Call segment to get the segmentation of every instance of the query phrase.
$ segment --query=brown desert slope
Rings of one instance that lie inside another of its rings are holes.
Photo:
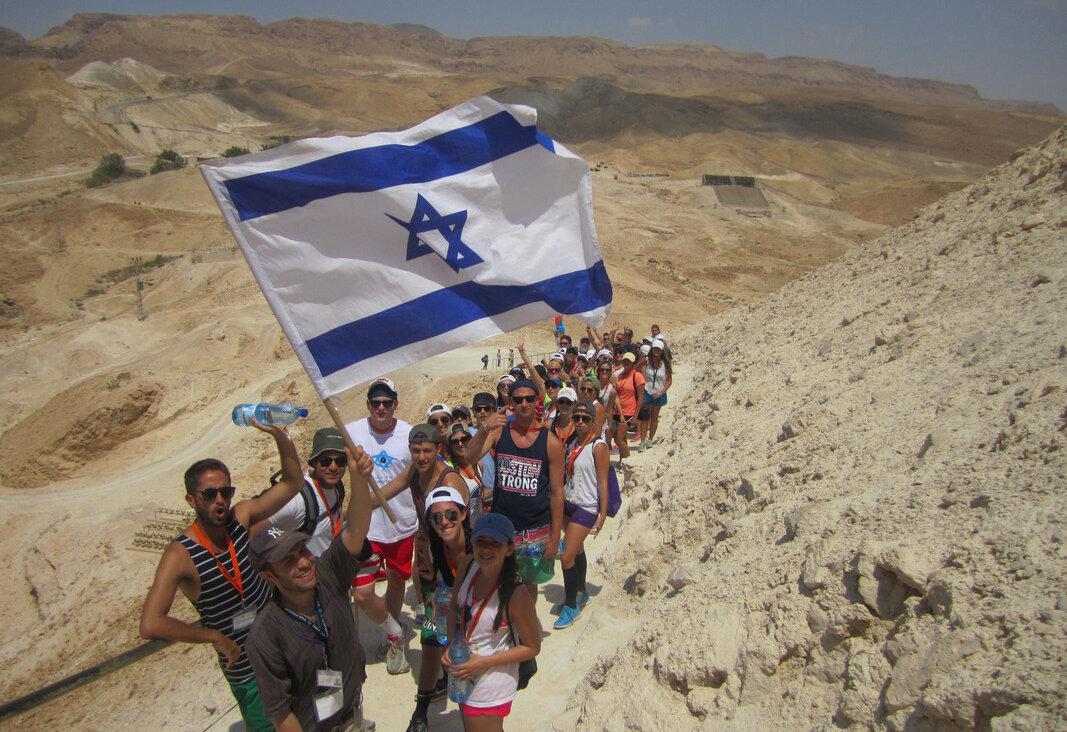
[[[756,302],[673,334],[672,343],[693,380],[684,400],[672,397],[673,429],[657,452],[627,474],[643,487],[630,496],[623,538],[598,564],[620,604],[588,621],[608,630],[621,615],[643,618],[627,644],[591,670],[575,697],[578,729],[1062,729],[1066,724],[1064,655],[1067,650],[1067,458],[1063,449],[1067,422],[1067,127],[970,186],[922,210],[916,220]]]

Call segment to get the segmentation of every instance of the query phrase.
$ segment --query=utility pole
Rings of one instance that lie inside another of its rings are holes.
[[[141,265],[143,261],[141,257],[135,257],[134,260],[137,268],[136,285],[138,320],[143,321],[147,317],[144,311],[143,302],[143,297],[144,283],[142,277]]]

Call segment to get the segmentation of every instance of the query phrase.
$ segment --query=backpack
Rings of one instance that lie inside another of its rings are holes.
[[[610,453],[609,455],[608,486],[608,495],[607,516],[613,518],[617,515],[622,503],[620,487],[615,467],[610,461]],[[603,442],[602,438],[598,436],[594,439],[592,444],[595,446],[598,441]]]
[[[304,520],[298,530],[309,535],[313,535],[317,526],[320,514],[320,508],[315,489],[310,480],[306,480],[299,493],[304,503]],[[345,495],[345,491],[342,481],[337,484],[338,502],[330,508],[331,512],[336,508],[343,506]],[[275,486],[283,471],[278,471],[270,477],[270,485]]]

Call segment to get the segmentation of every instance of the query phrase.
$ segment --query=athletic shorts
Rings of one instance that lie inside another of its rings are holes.
[[[482,716],[493,716],[508,717],[513,702],[509,701],[503,704],[490,707],[473,707],[464,703],[459,705],[462,714],[469,717]]]
[[[564,515],[573,522],[591,529],[596,526],[598,515],[578,506],[577,505],[565,500],[564,507]]]
[[[386,579],[388,570],[394,570],[405,581],[411,577],[414,540],[414,534],[394,543],[379,543],[371,540],[372,554],[363,564],[353,582],[351,587],[360,588],[371,585],[377,581]]]
[[[653,405],[661,407],[667,405],[667,395],[665,393],[654,399],[646,392],[644,396],[644,405]]]
[[[551,532],[551,527],[547,525],[543,527],[517,532],[515,539],[516,554],[520,575],[524,582],[536,585],[546,583],[554,577],[554,567],[555,559],[547,559],[543,557],[530,557],[522,555],[522,544],[529,543],[547,545]]]
[[[255,678],[242,684],[229,683],[232,693],[238,704],[241,716],[245,723],[247,729],[256,732],[272,732],[275,727],[264,711]]]

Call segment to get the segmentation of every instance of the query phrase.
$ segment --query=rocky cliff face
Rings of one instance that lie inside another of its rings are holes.
[[[602,561],[609,587],[629,596],[629,612],[645,620],[618,654],[599,663],[576,693],[582,729],[954,729],[1049,729],[1067,726],[1063,665],[1067,644],[1067,480],[1067,271],[1067,127],[970,186],[925,209],[913,222],[784,288],[757,304],[733,310],[671,338],[682,369],[692,369],[692,388],[678,409],[664,458],[629,475],[639,484],[625,520],[630,543]]]

